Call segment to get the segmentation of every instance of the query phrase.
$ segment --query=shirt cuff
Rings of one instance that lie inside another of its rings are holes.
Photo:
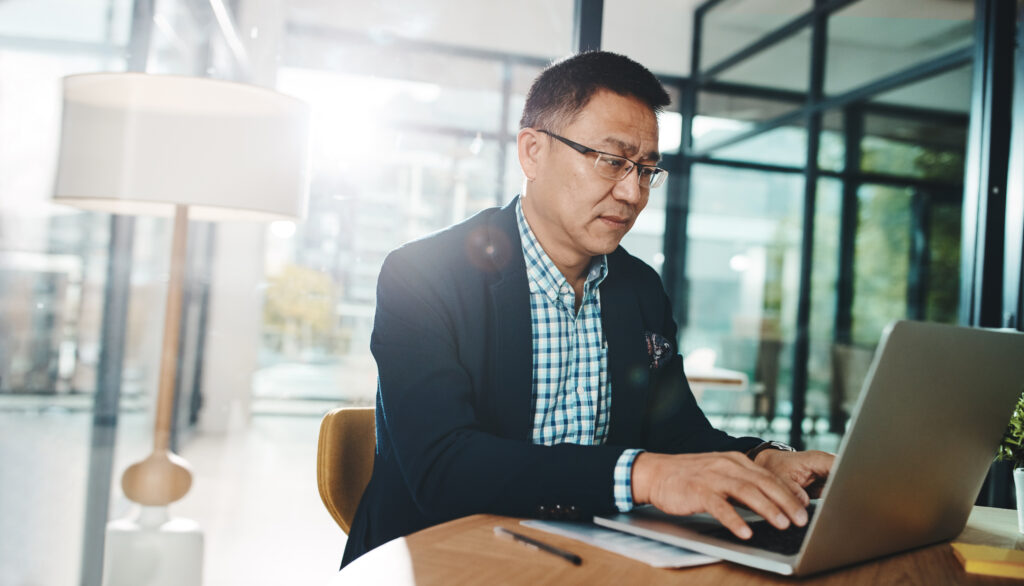
[[[639,449],[625,449],[615,464],[613,479],[613,493],[616,507],[619,511],[624,513],[630,511],[634,506],[631,480],[632,468],[635,458],[645,450]]]

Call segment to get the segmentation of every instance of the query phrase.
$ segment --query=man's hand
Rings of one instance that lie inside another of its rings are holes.
[[[753,533],[733,507],[730,501],[742,504],[759,514],[775,527],[786,530],[792,522],[801,527],[808,522],[806,507],[810,500],[800,481],[812,477],[805,474],[809,471],[820,471],[822,463],[817,460],[800,465],[791,465],[783,460],[765,459],[785,472],[781,475],[737,452],[671,455],[643,452],[634,461],[632,476],[633,497],[636,504],[651,504],[670,514],[683,515],[708,512],[741,539],[748,539]]]
[[[819,451],[789,452],[769,449],[759,452],[754,461],[779,477],[793,481],[805,490],[811,499],[819,497],[825,481],[828,476],[834,460],[834,455]]]

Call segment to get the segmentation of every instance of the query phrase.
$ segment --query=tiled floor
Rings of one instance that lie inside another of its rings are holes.
[[[225,436],[196,436],[181,450],[192,465],[195,476],[192,491],[181,501],[171,506],[172,515],[198,520],[206,534],[204,582],[207,586],[257,585],[324,585],[337,570],[345,537],[321,504],[316,486],[315,461],[319,416],[255,416],[247,431]],[[84,525],[84,505],[91,417],[86,411],[38,410],[0,411],[0,586],[68,586],[79,583]],[[151,423],[141,414],[124,414],[119,425],[115,480],[127,464],[145,455]],[[127,514],[132,506],[117,492],[111,508],[114,517]]]

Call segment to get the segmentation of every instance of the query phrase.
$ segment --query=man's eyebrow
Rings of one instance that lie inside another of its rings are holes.
[[[626,156],[630,158],[635,158],[639,150],[635,144],[629,143],[613,137],[607,137],[602,142],[617,148]],[[639,159],[640,161],[647,160],[657,163],[661,160],[660,152],[656,150],[652,150],[645,154]]]

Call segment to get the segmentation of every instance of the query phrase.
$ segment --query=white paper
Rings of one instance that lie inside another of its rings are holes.
[[[528,527],[571,538],[658,568],[675,568],[702,565],[720,561],[719,559],[667,544],[603,527],[587,522],[525,520],[520,523]]]

